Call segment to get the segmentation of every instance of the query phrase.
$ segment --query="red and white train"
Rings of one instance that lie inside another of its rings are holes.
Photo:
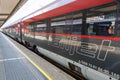
[[[3,29],[3,32],[12,37],[18,40],[24,44],[32,46],[34,49],[38,49],[39,52],[44,55],[57,62],[65,67],[74,71],[74,72],[81,73],[86,79],[91,80],[120,80],[120,4],[119,0],[75,0],[70,3],[66,4],[54,9],[48,11],[25,20],[24,19],[19,22],[8,27]]]

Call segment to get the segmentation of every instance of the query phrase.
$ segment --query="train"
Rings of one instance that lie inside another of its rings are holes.
[[[75,0],[72,2],[64,5],[54,9],[46,12],[42,14],[40,14],[25,20],[22,20],[5,28],[3,28],[3,33],[4,33],[10,36],[16,40],[17,40],[27,46],[31,46],[35,51],[37,49],[40,53],[41,54],[51,59],[65,67],[79,74],[82,74],[86,79],[91,80],[120,80],[120,24],[119,26],[120,20],[120,4],[119,0],[89,0],[89,3],[84,0]]]

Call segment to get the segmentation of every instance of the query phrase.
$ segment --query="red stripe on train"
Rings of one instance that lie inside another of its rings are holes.
[[[57,34],[53,33],[41,32],[37,32],[34,34],[44,34],[56,36],[61,36],[66,37],[67,36],[80,38],[84,38],[95,39],[108,40],[120,41],[120,37],[116,37],[106,36],[94,36],[88,35],[84,35],[70,34]]]

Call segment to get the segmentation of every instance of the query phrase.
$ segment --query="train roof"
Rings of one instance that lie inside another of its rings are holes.
[[[2,27],[2,28],[9,27],[12,25],[21,23],[22,21],[24,26],[27,25],[32,22],[39,21],[55,17],[69,13],[77,11],[81,11],[93,8],[94,10],[94,8],[97,9],[98,7],[100,12],[107,10],[109,13],[109,11],[113,11],[114,7],[115,9],[116,0],[86,0],[88,1],[84,0],[52,0],[55,1],[43,7],[39,8],[36,8],[39,10],[37,10],[25,15],[24,17],[22,14],[22,17],[17,17],[17,19],[13,18],[15,17],[17,16],[15,16],[13,17],[13,16],[7,21],[6,22]],[[101,10],[100,8],[102,8],[109,5],[110,3],[110,5],[113,4],[113,6],[112,7],[108,7]],[[19,12],[20,14],[21,16],[21,12]],[[23,10],[26,12],[28,11]],[[32,9],[32,8],[33,7],[29,8]]]
[[[88,0],[88,2],[85,1],[87,0],[74,0],[74,1],[70,3],[60,7],[54,9],[44,13],[38,15],[28,19],[23,22],[26,23],[27,23],[36,21],[44,19],[53,17],[68,13],[80,10],[82,10],[94,7],[102,5],[109,3],[115,2],[115,0]]]

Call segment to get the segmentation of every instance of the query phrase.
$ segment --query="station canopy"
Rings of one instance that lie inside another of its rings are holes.
[[[24,4],[27,0],[0,0],[0,26],[2,26],[7,20],[9,18],[20,8],[20,6]]]

